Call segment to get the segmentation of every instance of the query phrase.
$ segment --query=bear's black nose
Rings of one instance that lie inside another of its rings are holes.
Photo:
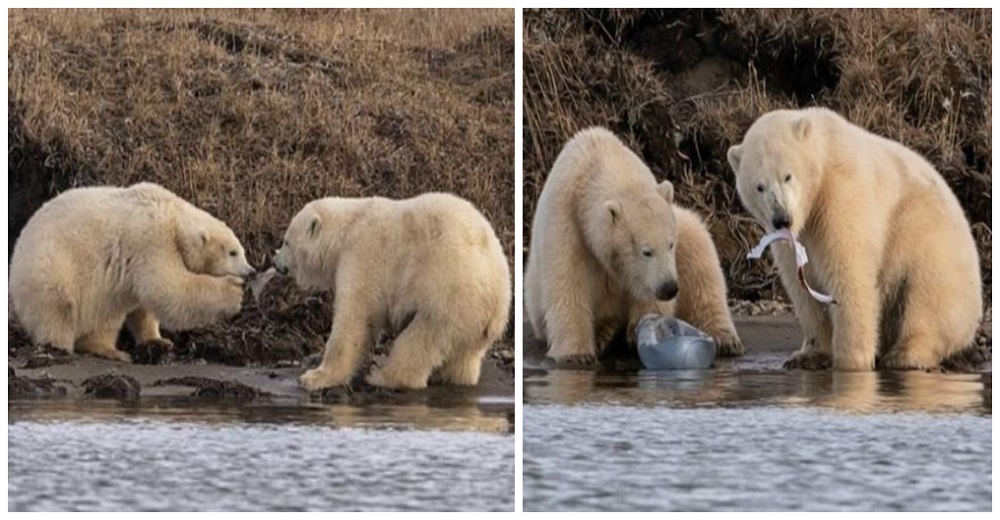
[[[284,266],[276,266],[275,268],[278,273],[284,276],[284,275],[288,275],[289,271],[288,267]]]
[[[783,211],[779,211],[773,216],[772,223],[775,230],[779,230],[785,228],[791,228],[791,221],[789,215]]]
[[[659,287],[656,292],[657,298],[662,301],[670,301],[678,294],[679,288],[676,281],[671,281],[664,284]]]

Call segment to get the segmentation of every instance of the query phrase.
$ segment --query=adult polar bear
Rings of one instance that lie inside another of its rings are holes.
[[[128,355],[116,349],[116,340],[124,323],[138,342],[161,341],[159,323],[176,330],[204,325],[239,312],[243,293],[243,278],[253,272],[239,241],[224,223],[156,184],[142,183],[127,188],[95,187],[72,189],[47,202],[28,221],[16,243],[9,268],[9,288],[12,307],[19,321],[36,343],[47,343],[69,352],[78,352],[129,362]]]
[[[971,231],[960,204],[939,173],[922,157],[899,143],[869,133],[827,109],[777,110],[761,116],[749,129],[742,144],[731,147],[728,154],[743,205],[770,231],[786,227],[800,240],[810,255],[804,277],[819,290],[833,296],[838,301],[827,309],[810,297],[797,278],[794,256],[788,243],[778,244],[774,253],[783,284],[793,301],[804,335],[802,348],[787,360],[788,368],[833,366],[841,370],[868,371],[878,364],[886,368],[918,369],[938,366],[942,359],[971,345],[982,314],[979,259]]]
[[[312,390],[348,384],[381,331],[391,331],[396,338],[385,366],[373,368],[367,380],[377,386],[397,388],[424,388],[433,373],[443,382],[459,385],[477,385],[483,356],[504,331],[509,318],[511,287],[509,267],[498,238],[486,218],[469,202],[447,193],[429,193],[405,200],[378,198],[325,198],[308,203],[291,221],[273,264],[280,273],[292,275],[300,286],[322,290],[335,289],[333,326],[321,365],[299,378],[304,389]]]
[[[742,355],[743,349],[727,307],[725,282],[713,242],[701,219],[692,212],[673,204],[673,186],[668,182],[657,183],[649,168],[612,133],[600,127],[581,131],[565,144],[547,179],[534,216],[529,260],[525,275],[526,307],[535,337],[548,339],[550,358],[566,361],[592,361],[614,331],[628,324],[630,329],[647,312],[680,317],[714,337],[722,356]]]

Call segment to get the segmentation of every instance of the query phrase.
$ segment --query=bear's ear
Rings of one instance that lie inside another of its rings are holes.
[[[674,188],[672,184],[668,181],[662,181],[657,187],[657,191],[667,202],[672,204],[674,200]]]
[[[742,155],[742,145],[735,145],[730,147],[727,153],[727,158],[730,165],[734,173],[739,171],[740,164]]]
[[[201,244],[203,247],[207,245],[209,241],[210,237],[210,236],[209,232],[205,229],[201,229],[199,232],[199,236]]]
[[[610,200],[605,203],[605,208],[609,213],[611,217],[613,223],[617,222],[621,215],[622,211],[621,205],[618,201]]]
[[[314,214],[310,220],[309,229],[309,234],[310,238],[315,238],[320,228],[321,222],[320,216],[318,214]]]
[[[810,136],[812,127],[812,123],[810,119],[804,117],[793,123],[793,128],[795,136],[800,140],[806,140]]]

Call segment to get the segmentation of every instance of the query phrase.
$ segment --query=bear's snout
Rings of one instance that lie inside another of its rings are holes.
[[[789,215],[783,210],[777,210],[772,218],[772,223],[775,230],[779,230],[785,228],[791,228],[791,220]]]
[[[670,281],[659,286],[656,293],[658,299],[664,301],[669,301],[676,297],[679,292],[679,288],[676,281]]]

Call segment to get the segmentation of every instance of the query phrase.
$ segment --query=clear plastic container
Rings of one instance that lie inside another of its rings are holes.
[[[641,361],[648,370],[692,370],[709,368],[715,360],[716,346],[713,339],[688,323],[678,319],[652,314],[643,317],[638,323],[636,329],[638,352]]]

